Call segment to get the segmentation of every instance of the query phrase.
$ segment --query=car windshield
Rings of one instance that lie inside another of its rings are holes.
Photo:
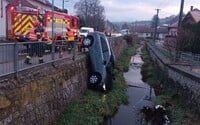
[[[85,30],[83,29],[79,31],[82,33],[88,33],[88,30]]]

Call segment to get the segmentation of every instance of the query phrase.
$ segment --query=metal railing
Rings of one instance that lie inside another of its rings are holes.
[[[167,58],[173,63],[173,62],[185,64],[194,65],[200,65],[200,54],[196,54],[189,52],[178,51],[165,49],[165,48],[161,46],[157,46],[157,45],[150,43],[152,44],[148,44],[150,45],[155,49],[159,51],[163,56]]]
[[[77,49],[76,42],[76,40],[74,43],[75,49],[74,49],[71,47],[70,46],[72,42],[70,41],[65,41],[61,40],[59,41],[55,41],[55,52],[52,52],[52,44],[48,44],[45,42],[23,42],[5,43],[1,43],[0,46],[0,76],[2,76],[13,73],[16,73],[22,70],[23,70],[37,66],[48,63],[53,62],[58,60],[67,59],[67,58],[70,60],[75,58],[75,55],[80,54]],[[29,64],[25,63],[25,61],[28,56],[30,62]],[[40,61],[42,58],[44,62],[42,64]],[[52,58],[52,55],[54,55],[54,58]]]

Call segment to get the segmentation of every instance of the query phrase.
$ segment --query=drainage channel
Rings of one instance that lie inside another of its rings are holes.
[[[155,96],[154,90],[148,85],[142,81],[141,68],[141,67],[143,63],[141,56],[142,52],[141,51],[141,47],[137,49],[137,51],[136,55],[132,56],[131,61],[130,59],[129,71],[123,74],[126,82],[128,86],[127,91],[129,97],[128,101],[130,102],[126,105],[120,105],[120,106],[116,114],[111,118],[106,121],[105,121],[104,125],[139,125],[141,117],[140,118],[139,112],[140,110],[143,106],[152,105],[152,101],[151,101]]]

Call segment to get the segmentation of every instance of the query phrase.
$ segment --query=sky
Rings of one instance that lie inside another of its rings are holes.
[[[129,22],[145,20],[152,20],[153,15],[157,14],[156,13],[156,9],[160,9],[159,14],[159,18],[162,18],[167,17],[171,15],[175,15],[179,14],[180,8],[181,0],[100,0],[102,5],[104,6],[105,10],[106,19],[113,22],[118,22],[122,21]],[[184,5],[184,13],[187,13],[190,9],[191,6],[195,6],[193,7],[196,8],[200,9],[200,0],[185,0]],[[68,9],[70,14],[75,14],[75,10],[73,8],[74,4],[80,0],[64,0],[69,2],[65,2],[65,8]],[[55,0],[55,5],[62,7],[62,0]]]

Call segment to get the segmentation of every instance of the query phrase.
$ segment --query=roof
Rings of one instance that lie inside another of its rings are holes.
[[[133,27],[134,32],[143,33],[151,33],[152,31],[152,30],[149,26],[143,25],[137,25]]]
[[[30,3],[26,0],[22,0],[20,1],[22,6],[28,6],[26,7],[37,8],[35,6]],[[14,5],[14,6],[18,6],[19,4],[19,0],[7,0],[8,3]]]
[[[169,28],[177,28],[178,26],[178,21],[174,23],[169,26]]]
[[[200,22],[200,10],[196,9],[193,9],[193,10],[189,12],[192,16],[194,20],[196,23]]]
[[[200,10],[198,9],[194,9],[190,11],[186,14],[186,15],[183,20],[184,23],[196,23],[200,22]],[[191,20],[192,20],[192,21],[191,22]]]
[[[29,7],[32,8],[36,9],[39,7],[37,5],[33,4],[33,1],[32,3],[33,0],[11,0],[7,0],[8,3],[12,5],[17,6],[19,5],[19,1],[20,1],[22,7],[23,6]],[[47,7],[50,7],[51,9],[52,5],[48,0],[34,0],[34,1],[38,3]],[[55,10],[58,11],[62,11],[62,10],[55,6]]]
[[[168,33],[168,27],[158,27],[157,30],[158,33]]]

